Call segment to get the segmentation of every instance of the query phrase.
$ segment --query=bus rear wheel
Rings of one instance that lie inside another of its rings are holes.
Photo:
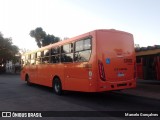
[[[53,90],[55,94],[60,95],[62,94],[62,87],[61,82],[59,78],[55,78],[53,82]]]
[[[30,79],[28,75],[26,77],[27,85],[30,86],[32,85],[32,82],[31,84]]]

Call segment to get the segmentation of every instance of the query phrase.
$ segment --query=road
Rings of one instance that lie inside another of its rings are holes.
[[[29,86],[23,81],[21,81],[19,75],[15,75],[9,74],[11,75],[0,74],[0,111],[80,111],[86,113],[84,112],[91,111],[115,111],[115,115],[117,110],[118,111],[142,111],[140,112],[147,111],[159,111],[160,113],[160,83],[156,81],[152,83],[152,81],[138,81],[136,89],[132,89],[124,90],[118,92],[92,93],[70,92],[68,92],[62,96],[58,96],[54,94],[53,93],[51,88],[41,86],[37,85]],[[110,119],[124,119],[124,117],[120,118],[111,116]],[[90,120],[91,118],[97,120],[96,117],[88,117],[84,119]],[[65,118],[56,118],[59,119],[67,119]],[[158,120],[158,118],[152,118],[153,120],[157,119]],[[107,118],[102,117],[101,118],[101,119],[105,119]],[[74,114],[72,118],[73,120],[74,118]],[[66,118],[69,119],[71,118]],[[137,118],[140,119],[142,118]]]

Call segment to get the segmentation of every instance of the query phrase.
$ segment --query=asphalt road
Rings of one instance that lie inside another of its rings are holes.
[[[92,93],[70,92],[68,92],[62,96],[58,96],[54,94],[53,93],[51,88],[41,86],[37,85],[29,86],[23,81],[21,81],[19,75],[8,75],[0,74],[0,111],[80,111],[86,113],[84,112],[90,111],[114,111],[116,115],[116,111],[129,111],[132,113],[131,111],[139,111],[143,112],[148,111],[153,112],[158,110],[160,114],[160,82],[158,81],[147,81],[147,82],[140,80],[137,84],[137,88],[135,89],[131,89],[125,90],[118,92]],[[55,118],[58,119],[79,119],[82,117],[75,118],[74,114],[72,118],[66,117],[68,118],[61,117]],[[96,119],[94,120],[102,119],[106,120],[106,118],[105,117],[101,117],[97,119],[97,117],[88,117],[84,119]],[[112,117],[107,117],[107,118],[115,120],[116,119],[128,119],[128,118],[120,117],[114,117],[110,116]],[[151,119],[156,120],[160,119],[160,116],[159,118],[153,117],[148,118]],[[95,112],[91,113],[90,114],[94,116],[96,114],[94,113]],[[133,119],[133,117],[130,117],[129,119]],[[135,118],[137,119],[141,119],[140,116],[139,118]],[[147,119],[146,117],[142,119]],[[49,119],[53,119],[51,118],[46,118]]]

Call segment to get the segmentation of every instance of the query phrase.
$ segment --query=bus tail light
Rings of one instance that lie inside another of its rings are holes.
[[[103,64],[99,59],[98,63],[99,71],[100,78],[102,81],[106,81],[104,68]]]

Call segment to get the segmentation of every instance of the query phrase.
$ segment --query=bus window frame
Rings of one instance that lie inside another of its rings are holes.
[[[60,51],[61,46],[54,46],[56,47],[51,47],[50,50],[50,63],[53,64],[57,64],[61,63],[61,49]],[[52,50],[54,49],[58,49],[58,54],[57,53],[54,55],[52,55]],[[52,62],[52,57],[57,57],[58,56],[58,62]]]
[[[74,61],[75,63],[84,62],[89,62],[90,61],[93,49],[93,42],[92,44],[93,41],[92,36],[88,36],[90,37],[85,37],[74,42]],[[85,51],[90,51],[90,55],[88,60],[84,61],[78,61],[80,60],[75,61],[75,54],[80,52],[84,52]],[[84,50],[76,51],[76,42],[80,42],[78,41],[83,41],[83,49]],[[85,49],[85,42],[84,41],[86,40],[89,39],[90,41],[90,49]]]
[[[25,65],[30,65],[31,63],[31,54],[26,54],[25,57]]]
[[[31,60],[30,58],[31,62],[30,64],[33,65],[35,65],[36,61],[36,53],[31,53],[30,56],[31,54]],[[33,64],[32,61],[32,60],[34,60]]]
[[[65,44],[60,46],[60,52],[61,50],[60,59],[61,63],[74,63],[74,42],[69,42],[71,43],[67,43]],[[62,61],[62,55],[67,55],[68,54],[72,54],[72,61],[70,62],[66,61]],[[70,49],[69,47],[69,52],[62,52],[62,47],[66,45],[69,45]]]

